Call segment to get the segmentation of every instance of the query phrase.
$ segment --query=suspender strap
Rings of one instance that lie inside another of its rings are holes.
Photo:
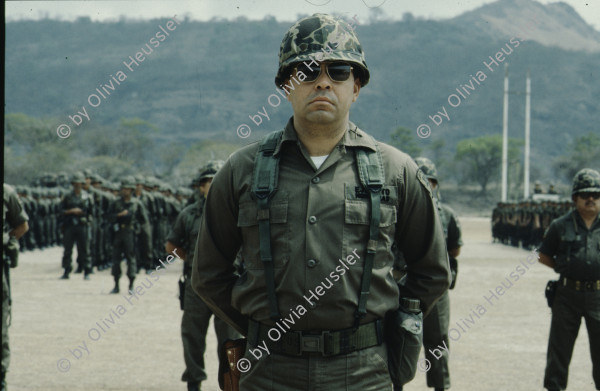
[[[277,190],[278,173],[279,165],[279,158],[273,155],[274,151],[283,132],[277,131],[270,134],[261,142],[254,166],[252,189],[252,193],[257,200],[258,208],[257,218],[259,227],[260,253],[261,260],[263,264],[265,275],[265,281],[269,303],[270,311],[270,318],[276,322],[281,317],[278,308],[277,299],[275,289],[274,268],[271,247],[270,222],[269,208],[271,199]]]
[[[360,148],[356,153],[359,175],[362,186],[368,190],[370,195],[371,213],[370,220],[369,239],[367,245],[367,254],[364,261],[363,272],[357,310],[355,316],[355,329],[357,329],[361,319],[365,317],[366,313],[366,305],[369,293],[372,274],[372,270],[379,237],[379,226],[381,218],[380,210],[381,192],[384,180],[383,166],[379,150],[378,148],[376,152],[368,152]]]

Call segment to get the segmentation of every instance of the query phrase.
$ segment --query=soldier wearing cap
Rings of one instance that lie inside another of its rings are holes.
[[[434,356],[431,352],[440,346],[450,347],[448,335],[450,311],[449,295],[447,290],[435,305],[423,323],[423,344],[426,357],[431,365],[426,375],[428,387],[433,388],[437,391],[442,391],[450,388],[449,361],[449,349],[442,350],[441,357]],[[455,286],[458,269],[458,264],[457,260],[462,244],[460,224],[453,210],[447,205],[442,203],[439,196],[438,175],[435,165],[429,158],[419,157],[414,160],[429,181],[434,192],[438,211],[445,237],[447,250],[449,255],[452,277],[451,290]]]
[[[539,261],[555,270],[560,276],[552,308],[552,318],[548,346],[544,386],[549,391],[563,390],[567,389],[568,370],[582,317],[586,321],[593,367],[593,379],[597,390],[600,390],[600,201],[600,172],[586,167],[575,174],[573,181],[572,198],[575,208],[552,222],[545,233],[539,256]]]
[[[204,355],[206,348],[206,336],[210,318],[213,314],[209,308],[193,290],[191,286],[191,273],[195,247],[200,227],[200,222],[205,201],[213,178],[216,173],[223,165],[223,161],[214,161],[204,166],[195,180],[198,182],[198,197],[196,203],[185,208],[179,214],[166,241],[165,249],[167,253],[171,253],[176,249],[179,255],[184,261],[184,281],[183,314],[181,326],[181,331],[186,368],[182,376],[182,381],[187,382],[188,391],[199,391],[201,382],[207,379],[204,361]],[[219,345],[226,340],[239,338],[239,334],[220,318],[214,317],[214,325]]]
[[[535,181],[534,188],[533,190],[534,194],[542,194],[543,192],[540,181]]]
[[[113,252],[112,256],[113,262],[112,269],[112,273],[115,283],[115,288],[110,292],[114,294],[119,293],[119,280],[121,276],[121,262],[123,255],[127,263],[127,275],[129,279],[129,290],[132,290],[135,277],[137,273],[136,262],[134,247],[136,231],[149,222],[144,207],[138,199],[131,196],[136,187],[135,180],[131,177],[124,177],[121,183],[121,196],[113,202],[110,208],[109,215],[110,220],[113,226]]]
[[[251,370],[241,374],[240,389],[246,391],[318,389],[339,390],[390,390],[392,383],[387,361],[388,355],[383,326],[386,314],[397,311],[400,301],[417,305],[415,309],[427,313],[449,286],[450,274],[442,229],[427,179],[408,155],[373,138],[348,120],[350,107],[369,80],[369,73],[361,46],[351,27],[342,20],[323,14],[316,14],[300,20],[289,29],[281,43],[276,84],[290,102],[294,113],[283,130],[274,133],[233,153],[214,179],[206,202],[192,270],[192,285],[213,312],[247,336],[246,358],[251,364]],[[393,246],[397,246],[406,259],[408,270],[406,283],[400,290],[391,273],[394,262]],[[238,251],[245,270],[241,276],[236,276],[234,264]]]
[[[85,182],[85,178],[82,173],[75,173],[71,179],[73,190],[65,196],[62,202],[62,216],[64,253],[62,261],[62,265],[64,272],[62,279],[68,279],[69,275],[72,270],[72,254],[73,246],[76,242],[77,248],[77,262],[79,266],[84,273],[84,279],[88,281],[92,266],[89,254],[88,235],[88,227],[92,212],[92,200],[90,195],[83,188]]]

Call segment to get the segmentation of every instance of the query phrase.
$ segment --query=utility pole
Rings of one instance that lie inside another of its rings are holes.
[[[508,98],[509,90],[508,67],[508,63],[505,63],[504,95],[503,122],[503,130],[502,153],[502,193],[501,198],[502,202],[507,202],[507,169],[508,139]]]
[[[526,94],[525,117],[525,140],[524,163],[524,199],[529,199],[530,169],[530,101],[531,89],[530,74],[528,70],[527,74],[526,87]]]

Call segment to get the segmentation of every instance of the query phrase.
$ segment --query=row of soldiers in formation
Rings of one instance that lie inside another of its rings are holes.
[[[138,267],[148,270],[156,266],[157,260],[163,255],[162,250],[169,230],[181,210],[196,200],[192,190],[188,188],[179,188],[175,190],[170,186],[153,177],[140,176],[130,177],[134,187],[132,196],[140,200],[147,218],[147,225],[136,227],[138,245],[135,246]],[[60,176],[45,175],[35,180],[32,186],[15,186],[16,190],[30,219],[30,231],[19,240],[19,247],[21,251],[40,249],[57,245],[63,245],[65,228],[74,221],[64,214],[65,207],[65,198],[72,190],[66,187]],[[116,184],[104,179],[90,170],[72,176],[69,183],[81,182],[83,193],[89,196],[89,214],[86,218],[87,232],[87,253],[91,258],[91,264],[99,270],[104,270],[112,265],[112,245],[114,233],[113,225],[108,213],[110,207],[120,196],[121,184]],[[78,264],[77,272],[82,272],[84,265]]]
[[[492,232],[493,240],[504,244],[531,249],[538,248],[542,241],[544,233],[553,220],[567,213],[572,207],[572,202],[569,198],[558,201],[546,200],[529,200],[518,202],[499,202],[492,212]]]

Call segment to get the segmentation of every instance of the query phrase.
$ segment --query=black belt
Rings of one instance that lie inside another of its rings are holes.
[[[383,322],[379,320],[359,326],[357,330],[353,328],[331,331],[297,331],[287,330],[282,326],[283,330],[276,326],[269,326],[251,320],[249,323],[248,336],[249,345],[253,347],[266,343],[269,350],[276,353],[294,356],[300,356],[304,353],[320,353],[325,357],[345,354],[383,344],[384,335]],[[269,334],[271,328],[277,331]]]
[[[600,291],[600,280],[592,280],[584,281],[570,279],[565,277],[561,277],[559,281],[562,286],[568,287],[577,291]]]

